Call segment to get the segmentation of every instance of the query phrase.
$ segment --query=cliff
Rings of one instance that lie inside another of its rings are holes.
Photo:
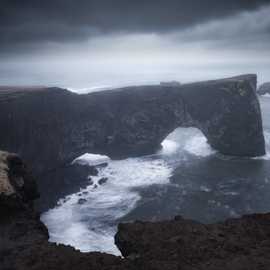
[[[270,214],[245,216],[239,219],[232,219],[221,223],[205,225],[191,220],[187,220],[177,217],[173,220],[154,223],[150,222],[139,222],[124,224],[120,224],[115,239],[117,245],[122,253],[124,258],[97,252],[83,253],[69,246],[53,244],[48,242],[48,231],[33,209],[33,201],[37,196],[35,182],[25,165],[17,155],[0,151],[0,270],[70,270],[76,269],[85,270],[136,270],[176,270],[180,269],[187,270],[219,270],[270,269]]]
[[[203,132],[211,146],[223,154],[239,156],[259,156],[265,154],[265,148],[260,108],[256,93],[256,75],[246,75],[227,79],[180,85],[164,86],[160,85],[132,87],[81,95],[76,94],[60,88],[7,88],[0,88],[0,149],[18,153],[27,163],[31,164],[35,174],[39,176],[39,182],[41,192],[51,187],[49,194],[61,190],[72,192],[72,186],[68,178],[64,184],[62,174],[67,175],[65,169],[73,159],[87,152],[105,154],[113,158],[152,153],[157,150],[166,136],[178,127],[197,127]],[[85,179],[83,174],[76,185],[83,184]],[[61,167],[63,173],[58,174]]]
[[[240,156],[256,156],[265,154],[260,108],[255,92],[256,82],[256,75],[247,75],[227,79],[175,86],[147,86],[131,87],[82,95],[78,95],[59,88],[47,88],[35,90],[0,91],[0,127],[2,131],[0,137],[0,148],[6,150],[18,153],[38,171],[42,171],[57,167],[71,161],[76,157],[86,152],[102,153],[115,157],[152,152],[158,148],[165,137],[176,128],[180,126],[194,126],[198,128],[204,133],[212,147],[224,154]]]

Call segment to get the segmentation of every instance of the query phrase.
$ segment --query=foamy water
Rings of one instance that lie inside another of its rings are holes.
[[[162,149],[155,155],[137,158],[131,158],[123,160],[109,160],[107,156],[93,155],[88,153],[76,159],[77,162],[91,165],[104,162],[108,162],[108,167],[98,168],[99,172],[98,176],[92,176],[89,180],[89,186],[79,192],[66,197],[58,201],[58,206],[50,210],[42,215],[42,220],[48,227],[50,234],[50,241],[60,243],[71,245],[78,249],[85,252],[90,251],[99,251],[119,255],[121,254],[114,244],[114,236],[116,232],[117,220],[136,208],[137,203],[141,198],[139,192],[133,189],[139,187],[146,187],[152,185],[162,185],[169,184],[174,169],[180,162],[186,158],[186,154],[202,157],[215,153],[208,144],[206,139],[200,131],[196,129],[185,129],[183,128],[176,131],[167,138],[162,144]],[[105,183],[100,183],[100,179],[103,179]]]
[[[131,211],[136,206],[136,202],[140,199],[139,193],[133,190],[133,188],[147,186],[153,184],[168,184],[172,171],[163,160],[155,160],[143,158],[133,158],[129,159],[116,161],[110,161],[106,168],[100,168],[98,176],[91,177],[93,183],[86,188],[59,201],[59,206],[49,211],[42,216],[42,220],[47,224],[50,232],[50,241],[60,243],[69,244],[83,251],[100,251],[120,255],[119,251],[114,244],[114,235],[116,231],[116,220]],[[103,184],[98,183],[101,178],[106,178],[107,182]]]

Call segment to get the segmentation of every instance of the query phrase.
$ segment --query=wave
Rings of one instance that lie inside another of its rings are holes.
[[[199,129],[195,128],[178,128],[168,136],[162,143],[163,150],[162,148],[161,154],[171,154],[176,153],[180,155],[184,155],[187,153],[199,157],[205,157],[216,153],[216,151],[209,145],[205,136]]]
[[[207,143],[207,139],[202,135],[199,134],[199,135],[192,137],[186,144],[184,148],[186,151],[196,156],[203,157],[205,157],[213,154],[217,152]]]

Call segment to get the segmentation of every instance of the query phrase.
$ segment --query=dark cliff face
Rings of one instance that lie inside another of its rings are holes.
[[[136,155],[150,154],[157,150],[166,136],[178,127],[197,127],[204,133],[212,147],[224,154],[242,156],[259,156],[265,153],[260,107],[256,94],[256,75],[246,75],[227,79],[182,85],[162,86],[163,85],[133,87],[80,95],[58,88],[0,88],[0,149],[18,153],[32,167],[34,174],[38,176],[39,182],[39,187],[42,197],[39,207],[42,211],[54,205],[60,197],[76,191],[81,186],[87,184],[88,168],[77,168],[69,165],[73,159],[86,152],[106,154],[114,158]]]
[[[265,154],[265,146],[262,125],[260,105],[256,93],[256,76],[248,75],[222,80],[188,85],[184,87],[183,94],[188,113],[191,120],[191,125],[199,128],[207,138],[210,145],[221,153],[226,155],[243,156],[253,156]]]
[[[88,152],[109,154],[112,158],[127,155],[138,155],[155,151],[166,136],[176,128],[180,126],[195,126],[202,130],[211,145],[223,154],[242,156],[257,156],[265,154],[260,108],[255,91],[256,75],[247,75],[228,79],[168,87],[160,86],[150,86],[132,87],[83,95],[79,95],[57,88],[46,88],[35,91],[0,91],[0,145],[2,149],[18,153],[39,172],[57,167],[70,161],[81,154]]]
[[[259,95],[261,95],[270,94],[270,82],[269,82],[262,84],[258,89],[258,91],[257,91]]]

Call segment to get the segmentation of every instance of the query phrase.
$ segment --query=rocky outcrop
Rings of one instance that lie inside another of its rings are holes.
[[[81,95],[76,94],[60,88],[35,88],[26,89],[20,88],[0,89],[0,148],[4,150],[19,153],[27,163],[31,164],[35,174],[39,177],[40,181],[39,185],[46,185],[43,179],[54,179],[61,182],[57,172],[48,177],[48,173],[67,166],[73,159],[86,152],[106,154],[114,158],[151,153],[159,148],[161,143],[168,134],[178,127],[198,127],[207,138],[211,146],[223,154],[241,156],[259,156],[265,153],[260,107],[256,94],[256,75],[247,75],[227,79],[174,86],[164,86],[160,85],[132,87]],[[62,190],[66,189],[63,183]]]
[[[270,95],[270,82],[269,82],[262,84],[258,89],[258,91],[257,91],[259,95],[263,95],[268,94]]]
[[[140,222],[120,224],[115,240],[124,257],[122,258],[107,254],[95,252],[89,253],[82,253],[69,246],[53,244],[48,242],[48,231],[33,209],[33,201],[37,194],[35,182],[25,165],[18,156],[0,151],[0,270],[70,270],[76,269],[85,270],[152,270],[212,270],[219,270],[270,269],[270,214],[245,216],[239,219],[233,219],[220,223],[207,225],[177,217],[171,221],[155,222]]]
[[[39,196],[36,183],[32,175],[27,171],[26,167],[21,160],[16,154],[11,154],[6,152],[0,151],[0,212],[7,212],[11,211],[16,208],[20,209],[24,205],[29,205],[33,200],[38,198]]]
[[[84,188],[91,183],[89,177],[92,175],[97,175],[97,169],[94,167],[84,165],[74,164],[67,164],[53,170],[50,170],[39,175],[39,181],[38,181],[41,198],[36,201],[36,207],[40,212],[44,212],[49,209],[54,207],[57,203],[60,198],[63,198],[67,195],[78,192],[80,189]]]
[[[187,220],[177,217],[172,221],[154,222],[138,222],[126,224],[120,224],[118,228],[118,232],[115,238],[118,247],[124,256],[133,262],[137,269],[149,269],[162,270],[166,269],[201,270],[219,270],[270,269],[270,214],[244,216],[239,219],[232,219],[221,223],[205,225],[191,220]]]
[[[35,182],[25,165],[17,155],[11,154],[4,152],[0,152],[0,269],[3,270],[63,270],[79,269],[83,270],[100,269],[133,269],[129,262],[117,257],[111,255],[98,253],[82,253],[69,246],[59,245],[48,242],[48,231],[44,224],[40,221],[39,216],[33,209],[33,201],[38,195]]]

